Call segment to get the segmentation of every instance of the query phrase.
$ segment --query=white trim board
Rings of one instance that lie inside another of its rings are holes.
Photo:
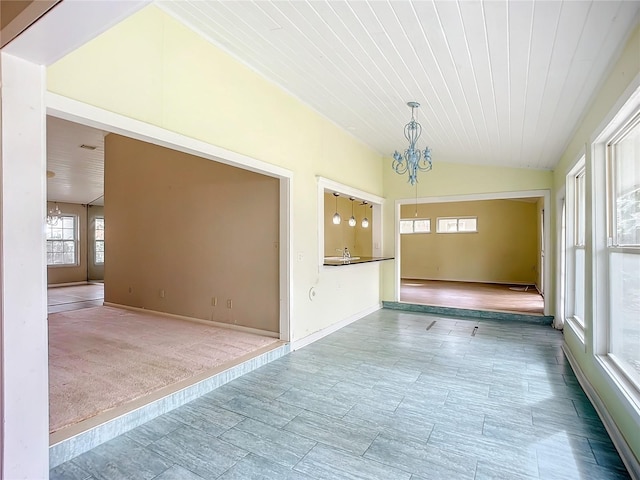
[[[46,113],[52,116],[125,136],[131,138],[257,173],[279,179],[279,216],[280,220],[279,233],[280,254],[279,261],[280,295],[280,316],[279,321],[280,339],[286,342],[290,341],[292,300],[292,269],[291,254],[293,250],[292,227],[292,217],[293,213],[291,192],[293,187],[293,172],[285,168],[263,161],[156,126],[50,92],[45,92]]]
[[[331,325],[309,335],[301,339],[293,341],[291,344],[291,352],[307,346],[335,332],[364,317],[381,309],[383,304],[379,303],[377,305],[370,307]]]
[[[401,205],[412,205],[416,203],[444,203],[489,200],[505,200],[534,197],[543,199],[543,208],[548,214],[544,215],[544,246],[545,256],[543,268],[544,274],[543,284],[548,288],[551,284],[551,251],[553,247],[551,239],[551,211],[552,207],[551,200],[551,191],[546,189],[468,194],[444,196],[425,197],[396,199],[394,207],[394,229],[395,247],[394,256],[396,260],[394,282],[395,292],[394,301],[400,302],[401,264],[401,236],[400,231]],[[544,295],[544,316],[550,316],[550,295]]]
[[[640,480],[640,463],[627,443],[605,406],[603,402],[583,372],[568,346],[564,342],[562,349],[570,364],[577,378],[580,385],[585,392],[588,398],[594,407],[613,443],[633,480]]]

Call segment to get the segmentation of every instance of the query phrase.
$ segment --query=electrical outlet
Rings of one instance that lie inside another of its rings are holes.
[[[211,305],[215,307],[215,305],[216,307],[218,302],[217,297],[212,297],[211,300]]]
[[[165,298],[165,290],[163,289],[162,288],[159,292],[160,299],[161,298]]]
[[[133,293],[132,292],[132,288],[133,287],[129,286],[128,291],[129,294]]]
[[[229,299],[227,301],[227,308],[231,309],[232,307],[232,301],[233,300]]]

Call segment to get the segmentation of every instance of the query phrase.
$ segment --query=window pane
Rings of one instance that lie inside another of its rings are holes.
[[[640,255],[627,253],[610,252],[610,303],[611,307],[610,320],[610,351],[623,366],[636,385],[640,387]]]
[[[68,216],[63,216],[62,218],[61,216],[62,222],[62,228],[67,229],[74,229],[74,217]]]
[[[615,182],[613,199],[614,205],[614,212],[616,219],[617,245],[640,245],[640,122],[622,139],[614,145],[613,156]]]
[[[430,232],[430,220],[428,219],[422,219],[420,220],[415,220],[414,223],[414,232],[417,233],[426,233]]]
[[[458,220],[454,218],[442,218],[438,220],[438,232],[457,232]]]
[[[73,240],[74,238],[74,231],[71,229],[64,229],[62,232],[62,238],[66,240]]]
[[[104,250],[104,242],[102,241],[96,241],[96,252],[103,252]]]
[[[401,220],[400,223],[400,233],[403,234],[409,233],[413,233],[413,220]]]
[[[575,253],[574,292],[574,300],[573,313],[574,317],[584,329],[585,323],[585,316],[584,312],[585,302],[585,280],[584,276],[585,268],[585,250],[582,248],[574,248]]]
[[[96,263],[104,263],[104,252],[96,252]]]
[[[477,219],[473,218],[466,218],[462,219],[459,219],[458,223],[458,227],[459,231],[464,232],[476,232],[477,230]]]
[[[575,197],[575,210],[576,208],[575,219],[575,245],[583,246],[585,243],[585,208],[586,204],[585,187],[585,172],[583,171],[576,176]]]

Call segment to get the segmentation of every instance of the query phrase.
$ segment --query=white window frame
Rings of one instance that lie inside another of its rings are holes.
[[[586,157],[584,153],[566,176],[566,251],[565,256],[566,260],[565,275],[565,319],[583,345],[585,344],[586,306],[586,250],[585,246],[586,238],[586,185]],[[576,278],[576,272],[577,258],[580,252],[584,258],[584,269],[581,280]],[[578,281],[581,281],[583,294],[582,316],[578,313],[579,309],[576,303],[578,299],[576,294]]]
[[[640,110],[640,74],[630,85],[622,98],[601,124],[591,142],[591,150],[587,152],[587,178],[590,183],[590,187],[587,192],[587,291],[592,293],[592,301],[588,306],[592,313],[592,335],[587,337],[591,342],[596,363],[603,375],[606,383],[621,404],[636,422],[640,422],[640,388],[629,377],[613,356],[609,354],[610,302],[609,289],[609,259],[610,249],[620,248],[609,244],[608,191],[607,145],[615,136]]]
[[[94,219],[94,233],[93,237],[94,243],[94,248],[93,257],[94,265],[100,266],[104,265],[104,256],[105,252],[104,248],[105,242],[104,235],[105,225],[104,220],[104,216],[95,216]],[[97,226],[97,220],[102,220],[103,224],[103,229],[102,227],[103,234],[103,238],[104,239],[100,240],[96,238],[96,232],[98,231]],[[99,243],[101,243],[103,247],[102,251],[103,257],[102,263],[97,260],[98,248],[97,248]]]
[[[47,260],[47,267],[59,268],[64,267],[77,267],[79,264],[79,220],[77,215],[62,213],[59,218],[58,224],[50,226],[53,228],[57,228],[65,218],[73,218],[73,239],[63,239],[49,238],[48,233],[50,228],[47,224],[47,233],[46,242],[47,248],[50,243],[56,242],[73,243],[74,247],[74,259],[73,263],[49,263]]]
[[[616,165],[614,161],[613,146],[625,138],[634,128],[640,128],[640,106],[625,124],[615,132],[606,145],[606,179],[607,183],[606,204],[606,229],[607,233],[606,246],[606,255],[607,263],[610,269],[612,254],[620,253],[634,255],[640,255],[640,244],[621,244],[618,237],[616,203],[615,198],[615,171]],[[608,358],[632,387],[637,395],[640,395],[640,383],[637,379],[637,372],[634,377],[625,362],[616,356],[613,345],[614,341],[611,331],[611,320],[613,313],[614,302],[610,301],[607,319],[607,343],[606,354]],[[608,275],[607,288],[607,295],[610,300],[613,279]]]
[[[418,218],[414,219],[400,219],[401,224],[404,222],[410,222],[412,226],[410,232],[403,232],[401,227],[400,230],[401,235],[425,234],[431,233],[431,218]],[[416,222],[427,222],[428,227],[426,231],[416,231],[415,226]]]
[[[454,217],[436,217],[436,233],[443,234],[469,234],[478,233],[478,216],[456,216]],[[459,230],[459,221],[467,219],[474,219],[476,223],[476,227],[474,231],[466,230],[463,231]],[[440,230],[440,220],[456,220],[456,231],[444,231]]]

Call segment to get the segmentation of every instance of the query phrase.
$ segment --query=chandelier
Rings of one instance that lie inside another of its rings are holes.
[[[402,155],[396,150],[393,155],[393,159],[392,167],[396,173],[402,175],[408,173],[409,177],[408,180],[413,186],[417,181],[417,175],[418,171],[428,171],[432,170],[431,151],[428,146],[422,151],[417,148],[416,144],[422,133],[422,128],[415,118],[415,110],[421,105],[414,101],[406,103],[411,109],[411,120],[404,126],[404,135],[409,143],[408,147]]]
[[[55,202],[54,207],[49,207],[47,214],[46,223],[49,225],[53,226],[57,225],[58,222],[61,215],[61,212],[57,204]]]

